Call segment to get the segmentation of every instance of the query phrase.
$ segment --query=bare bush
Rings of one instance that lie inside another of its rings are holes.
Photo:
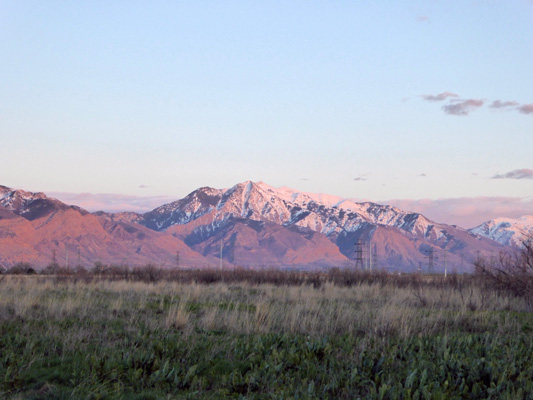
[[[475,276],[487,287],[508,293],[514,296],[524,298],[530,308],[533,308],[533,235],[530,236],[523,240],[521,248],[513,252],[503,252],[495,259],[479,258],[474,262],[475,270]]]

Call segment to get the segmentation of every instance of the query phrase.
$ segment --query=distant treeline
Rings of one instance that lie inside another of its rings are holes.
[[[208,284],[221,283],[237,283],[244,282],[255,285],[265,284],[294,286],[309,285],[318,288],[328,282],[337,286],[350,287],[362,284],[393,284],[398,287],[411,287],[416,288],[421,286],[462,288],[472,285],[526,299],[529,305],[533,310],[533,238],[528,238],[518,251],[500,254],[498,258],[478,258],[474,263],[474,274],[426,275],[420,273],[402,274],[379,270],[372,271],[349,268],[331,268],[325,271],[312,271],[288,270],[277,268],[245,268],[239,267],[222,269],[210,268],[187,269],[183,268],[165,268],[151,264],[140,267],[131,267],[127,265],[108,265],[98,262],[90,270],[80,266],[69,268],[53,263],[38,272],[28,263],[20,262],[8,269],[0,270],[2,274],[19,275],[33,275],[50,276],[57,280],[83,280],[87,282],[94,280],[118,280],[154,283],[161,281]]]
[[[254,285],[264,284],[293,286],[308,285],[318,288],[327,282],[331,283],[337,286],[350,287],[362,284],[387,284],[394,283],[397,287],[437,286],[455,286],[469,283],[474,278],[469,275],[450,275],[446,278],[437,275],[409,274],[403,274],[393,273],[382,270],[368,271],[345,268],[331,268],[326,271],[313,271],[291,270],[269,267],[254,269],[240,267],[224,269],[210,268],[188,269],[179,268],[169,269],[150,264],[140,267],[132,267],[125,265],[108,265],[97,262],[91,270],[81,267],[68,268],[56,264],[52,264],[37,272],[29,263],[19,263],[4,271],[5,274],[16,275],[32,275],[49,276],[59,280],[83,280],[89,282],[93,280],[118,280],[155,283],[161,281],[167,281],[185,283],[213,284],[218,283],[248,283]]]

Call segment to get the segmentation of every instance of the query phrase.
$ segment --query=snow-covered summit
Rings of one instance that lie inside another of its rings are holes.
[[[526,215],[517,219],[507,218],[498,218],[484,222],[480,225],[469,230],[469,232],[491,239],[507,246],[520,247],[524,239],[533,235],[533,215]]]
[[[326,235],[338,234],[344,231],[353,232],[365,224],[382,225],[396,227],[409,234],[418,235],[427,235],[437,225],[420,214],[403,211],[395,207],[368,202],[359,203],[334,195],[306,193],[285,187],[277,188],[262,182],[245,181],[227,189],[215,189],[204,187],[197,190],[180,200],[162,206],[144,215],[145,225],[157,230],[164,230],[176,224],[182,225],[208,214],[212,214],[212,220],[217,221],[226,220],[229,216],[262,221],[267,221],[286,226],[294,225],[311,229]]]
[[[31,203],[36,200],[42,200],[48,198],[45,194],[41,192],[37,193],[24,191],[25,190],[15,190],[8,188],[4,186],[0,186],[0,205],[9,210],[10,211],[21,212]]]
[[[88,212],[76,206],[70,206],[52,197],[48,197],[45,193],[39,192],[31,192],[18,189],[16,190],[8,188],[4,186],[0,186],[0,206],[7,210],[12,212],[29,220],[32,220],[56,211],[58,210],[75,209],[84,215]]]

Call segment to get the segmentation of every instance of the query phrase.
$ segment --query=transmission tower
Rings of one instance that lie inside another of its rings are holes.
[[[429,274],[433,274],[434,272],[434,250],[431,246],[428,251],[428,272]]]
[[[444,261],[444,276],[446,279],[447,275],[447,251],[448,250],[444,249],[444,255],[443,253]]]
[[[372,244],[370,240],[368,247],[368,251],[367,266],[367,270],[372,271]]]
[[[379,268],[379,262],[377,245],[375,244],[374,243],[373,250],[372,261],[371,265],[371,269],[376,270],[380,269]]]
[[[365,267],[365,261],[363,257],[363,245],[362,241],[357,241],[355,244],[355,266],[354,264],[355,269],[361,268],[359,269],[363,270]]]

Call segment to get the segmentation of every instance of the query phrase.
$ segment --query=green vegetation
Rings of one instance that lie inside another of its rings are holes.
[[[186,273],[179,279],[138,279],[89,275],[78,276],[6,275],[0,278],[0,398],[15,399],[342,399],[369,398],[396,399],[529,399],[533,398],[533,318],[527,299],[494,289],[471,276],[434,277],[358,274],[334,270],[330,275],[240,271],[226,274],[204,271]]]

